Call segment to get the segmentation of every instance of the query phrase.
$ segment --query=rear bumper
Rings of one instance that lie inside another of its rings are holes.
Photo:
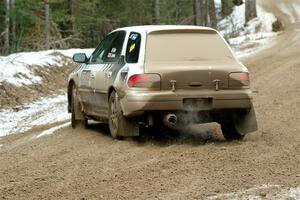
[[[250,108],[252,104],[251,103],[251,89],[244,89],[242,90],[219,90],[221,91],[205,90],[198,91],[192,90],[178,90],[174,92],[170,91],[126,91],[126,94],[121,97],[120,101],[123,112],[125,116],[137,116],[142,114],[147,111],[191,111],[189,110],[198,111],[205,111],[221,109],[237,109]],[[185,99],[196,99],[200,101],[200,104],[187,105]],[[203,98],[204,102],[201,102]]]

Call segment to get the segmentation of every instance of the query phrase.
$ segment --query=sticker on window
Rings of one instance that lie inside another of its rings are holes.
[[[107,57],[110,58],[115,58],[115,54],[113,53],[108,53]]]
[[[116,52],[116,48],[112,48],[111,51],[111,53],[115,53]]]
[[[129,53],[130,53],[135,49],[136,45],[134,42],[130,47],[129,49]]]
[[[138,34],[132,34],[130,37],[131,40],[136,40],[138,36]]]

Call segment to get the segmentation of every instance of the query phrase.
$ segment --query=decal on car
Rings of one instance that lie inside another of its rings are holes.
[[[116,53],[117,49],[116,48],[112,48],[111,51],[112,53]]]
[[[91,70],[83,70],[81,76],[80,81],[80,85],[83,86],[89,86],[90,84],[90,80],[92,76],[92,74]]]
[[[136,40],[138,38],[138,34],[131,34],[130,37],[131,40]]]
[[[115,58],[116,54],[115,56],[115,53],[108,53],[107,58]]]

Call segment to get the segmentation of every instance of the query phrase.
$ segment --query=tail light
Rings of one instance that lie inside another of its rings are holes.
[[[229,83],[229,87],[249,87],[250,83],[250,74],[247,72],[242,72],[238,73],[232,73],[228,76],[230,76]]]
[[[157,74],[136,74],[134,75],[133,75],[128,79],[127,83],[129,87],[144,88],[156,89],[160,89],[160,76]]]
[[[240,79],[240,81],[250,81],[250,76],[248,72],[242,72],[244,73],[239,73]]]

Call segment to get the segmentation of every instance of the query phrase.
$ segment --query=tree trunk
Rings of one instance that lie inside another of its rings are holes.
[[[154,22],[155,24],[159,24],[160,22],[160,0],[154,0]]]
[[[223,17],[225,17],[229,15],[229,9],[228,0],[221,0],[221,12]]]
[[[178,4],[178,0],[174,0],[175,10],[175,15],[174,13],[175,17],[175,23],[179,23],[180,19],[179,21],[180,17],[180,8]]]
[[[257,0],[246,0],[245,3],[245,23],[246,23],[253,19],[257,17],[256,1]]]
[[[11,0],[11,10],[13,14],[12,16],[12,20],[11,35],[12,36],[11,40],[11,44],[13,51],[16,51],[16,15],[15,4],[15,0]]]
[[[194,0],[194,17],[195,15],[194,20],[194,24],[198,26],[201,26],[203,23],[201,17],[202,19],[201,14],[201,7],[200,0]]]
[[[210,26],[210,13],[209,8],[210,0],[205,0],[205,6],[206,12],[205,21],[206,23],[205,24],[206,26]]]
[[[50,9],[49,5],[48,0],[45,0],[45,36],[46,44],[45,48],[48,49],[50,49]]]
[[[5,54],[9,54],[10,50],[10,37],[9,39],[10,33],[10,0],[6,0],[6,8],[5,23],[5,27],[4,44],[4,50]]]
[[[205,26],[207,25],[207,13],[206,4],[207,4],[206,0],[199,0],[201,1],[200,6],[201,4],[201,20],[202,24],[200,25]]]
[[[210,25],[212,28],[216,28],[217,26],[216,12],[215,7],[215,1],[213,0],[214,1],[209,1],[209,13],[210,21]]]
[[[69,31],[68,35],[73,35],[75,32],[75,25],[74,10],[74,0],[68,0],[68,14],[70,18],[69,23],[69,28],[68,32]]]

